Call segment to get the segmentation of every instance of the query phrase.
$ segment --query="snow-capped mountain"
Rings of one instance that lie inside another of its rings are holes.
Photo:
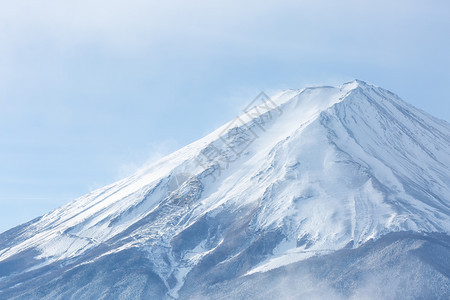
[[[373,296],[388,298],[411,295],[450,297],[450,125],[411,106],[389,91],[356,80],[338,87],[318,87],[287,91],[270,98],[262,94],[246,108],[243,114],[207,136],[144,168],[132,176],[93,192],[28,223],[12,229],[0,235],[0,299],[212,299],[261,299],[307,297],[327,298]],[[377,277],[382,294],[375,294],[366,283],[372,271]],[[302,278],[301,283],[287,284],[280,278]]]

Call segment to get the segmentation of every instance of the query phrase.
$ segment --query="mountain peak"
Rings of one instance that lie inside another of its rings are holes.
[[[355,79],[347,83],[344,84],[350,84],[348,83],[353,84],[351,83],[363,86],[367,86],[370,85],[366,82],[362,80],[358,79]]]
[[[449,233],[450,229],[450,127],[411,106],[399,102],[397,97],[388,91],[355,80],[337,87],[318,87],[287,91],[271,98],[263,94],[251,102],[242,114],[207,136],[164,158],[134,175],[84,196],[38,219],[0,235],[0,265],[18,261],[13,271],[0,272],[0,289],[8,287],[10,295],[21,295],[17,282],[37,271],[28,284],[39,292],[41,284],[46,291],[56,288],[62,293],[70,292],[79,283],[64,282],[58,275],[61,271],[81,275],[92,267],[102,270],[123,260],[129,262],[127,255],[141,259],[139,263],[150,268],[154,284],[165,297],[177,298],[187,282],[200,279],[211,284],[224,279],[265,272],[297,262],[343,249],[356,249],[389,233],[408,231]],[[93,297],[95,287],[83,290]],[[57,286],[48,286],[47,278],[52,278]]]

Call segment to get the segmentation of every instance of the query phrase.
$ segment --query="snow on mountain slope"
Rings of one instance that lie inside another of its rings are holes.
[[[152,265],[152,271],[161,279],[170,297],[177,297],[187,277],[210,270],[228,270],[227,276],[250,275],[346,248],[355,248],[391,232],[408,231],[450,233],[450,125],[431,116],[405,103],[392,93],[360,81],[354,81],[338,87],[321,87],[287,91],[258,106],[251,106],[247,112],[209,135],[147,167],[132,176],[84,196],[42,217],[0,235],[0,266],[13,262],[13,270],[0,272],[0,290],[21,294],[20,288],[14,287],[17,282],[28,282],[28,290],[37,288],[25,274],[51,266],[73,270],[133,249],[143,252]]]

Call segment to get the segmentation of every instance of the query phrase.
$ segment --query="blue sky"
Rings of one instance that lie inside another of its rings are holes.
[[[450,121],[450,16],[450,3],[442,0],[356,1],[189,1],[96,0],[58,1],[15,0],[1,3],[0,16],[0,232],[43,214],[79,196],[129,174],[140,165],[164,155],[201,137],[236,115],[242,107],[261,91],[271,92],[308,85],[338,84],[357,78],[390,89],[408,102],[442,119]]]

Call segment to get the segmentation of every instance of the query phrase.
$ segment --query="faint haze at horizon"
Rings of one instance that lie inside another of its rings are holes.
[[[318,1],[214,1],[174,1],[168,2],[136,0],[126,1],[94,1],[18,0],[2,4],[0,18],[0,232],[38,216],[92,190],[129,174],[144,162],[156,159],[203,136],[234,117],[261,90],[270,94],[283,89],[297,89],[309,85],[337,85],[357,78],[390,90],[406,101],[442,119],[450,121],[449,58],[450,3],[446,1]]]

